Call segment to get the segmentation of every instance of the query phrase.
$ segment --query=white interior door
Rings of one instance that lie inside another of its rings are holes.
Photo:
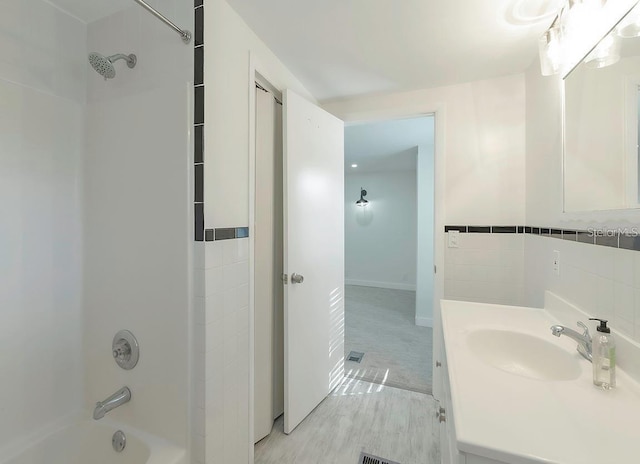
[[[284,94],[284,272],[289,277],[285,289],[284,312],[285,342],[285,406],[284,431],[288,434],[315,408],[344,377],[344,127],[343,122],[288,89]],[[303,281],[295,284],[295,276],[300,276]]]

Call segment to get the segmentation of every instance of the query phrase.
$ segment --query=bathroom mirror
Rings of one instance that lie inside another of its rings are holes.
[[[640,74],[640,7],[635,7],[617,25],[585,58],[564,80],[564,208],[566,212],[640,208],[639,174]]]

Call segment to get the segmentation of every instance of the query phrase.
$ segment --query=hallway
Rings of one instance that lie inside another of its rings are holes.
[[[345,289],[345,376],[422,393],[432,393],[432,328],[415,326],[415,292],[409,291],[347,285]],[[350,351],[362,352],[366,354],[360,363],[347,360]]]

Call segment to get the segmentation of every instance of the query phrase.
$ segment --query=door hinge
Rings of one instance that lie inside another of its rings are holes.
[[[434,265],[434,274],[438,273],[437,272],[437,267],[438,266]]]
[[[281,279],[284,285],[287,285],[288,283],[288,275],[286,274],[282,274],[281,277]]]

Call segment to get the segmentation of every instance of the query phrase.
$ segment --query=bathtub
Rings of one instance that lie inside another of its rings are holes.
[[[186,451],[156,436],[104,419],[99,421],[87,421],[77,420],[50,434],[33,445],[14,453],[12,457],[0,456],[0,464],[186,464]],[[121,452],[116,452],[112,446],[112,435],[118,430],[122,430],[126,436],[126,448]]]

